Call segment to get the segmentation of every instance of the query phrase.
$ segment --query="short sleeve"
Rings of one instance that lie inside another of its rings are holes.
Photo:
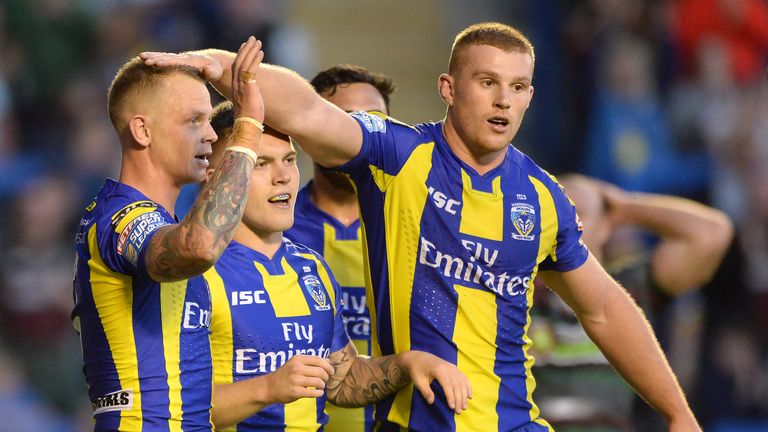
[[[354,112],[349,114],[359,123],[363,137],[361,149],[357,156],[336,170],[349,174],[356,183],[363,181],[371,175],[371,167],[389,175],[396,175],[405,163],[415,148],[425,140],[422,132],[418,129],[400,122],[377,112]]]
[[[567,196],[563,188],[552,178],[548,185],[554,201],[558,219],[558,229],[556,240],[552,253],[543,261],[540,267],[541,270],[551,270],[563,272],[574,270],[580,267],[587,260],[589,252],[581,238],[583,229],[574,204]]]
[[[152,237],[161,227],[175,223],[171,216],[161,209],[153,201],[135,201],[123,207],[112,215],[105,215],[99,229],[99,237],[100,252],[105,264],[114,271],[132,276],[147,276],[145,261],[145,255]]]

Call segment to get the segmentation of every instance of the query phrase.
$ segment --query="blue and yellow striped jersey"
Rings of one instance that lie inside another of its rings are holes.
[[[76,238],[77,259],[74,282],[75,307],[72,316],[81,338],[85,375],[94,411],[95,431],[211,431],[211,417],[212,373],[209,334],[211,307],[209,292],[202,277],[171,283],[157,283],[149,277],[144,262],[144,255],[151,238],[158,228],[175,222],[174,218],[163,208],[132,187],[108,179],[82,217]]]
[[[374,415],[377,430],[395,430],[397,425],[419,431],[478,430],[549,430],[549,425],[541,418],[532,398],[535,382],[530,371],[534,360],[528,353],[531,343],[527,335],[533,296],[533,280],[539,270],[570,271],[582,265],[589,254],[582,242],[574,207],[555,180],[510,144],[502,164],[481,176],[451,152],[442,134],[442,123],[428,123],[410,127],[381,115],[357,112],[352,114],[360,124],[364,139],[359,155],[339,169],[350,175],[358,191],[367,257],[368,298],[371,305],[373,355],[388,355],[413,349],[430,352],[456,364],[470,379],[474,396],[467,411],[456,417],[440,396],[432,407],[410,386],[377,404]]]
[[[300,190],[296,201],[294,226],[285,232],[285,236],[295,242],[306,245],[323,256],[341,286],[342,297],[341,308],[347,332],[360,354],[370,356],[370,317],[366,303],[363,264],[363,250],[359,219],[347,227],[332,216],[319,209],[310,199],[313,184],[311,180],[305,187]],[[324,430],[328,432],[361,432],[369,430],[372,422],[373,406],[358,408],[343,408],[328,404],[325,409],[330,419]]]
[[[322,259],[311,250],[286,239],[272,259],[235,241],[231,242],[218,262],[204,276],[210,286],[213,308],[211,344],[213,352],[214,380],[215,384],[226,384],[274,372],[296,354],[301,354],[329,358],[330,354],[344,348],[349,342],[339,309],[340,303],[338,284]],[[324,411],[326,397],[316,399],[304,398],[288,404],[272,404],[237,425],[235,431],[317,431],[329,420]]]

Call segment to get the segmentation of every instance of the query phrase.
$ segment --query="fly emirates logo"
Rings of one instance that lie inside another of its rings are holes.
[[[484,270],[492,268],[498,257],[499,251],[485,246],[481,243],[468,240],[462,240],[462,245],[471,254],[468,261],[458,256],[452,256],[437,249],[435,244],[421,236],[421,245],[418,263],[437,269],[445,276],[461,282],[479,284],[484,286],[493,292],[502,296],[517,296],[525,294],[529,288],[531,280],[529,275],[520,276],[510,275],[506,272],[499,274]]]
[[[314,336],[314,328],[312,324],[303,324],[296,322],[281,322],[284,342],[287,342],[287,349],[274,351],[259,351],[253,348],[235,349],[235,369],[238,374],[261,374],[273,372],[283,365],[295,355],[317,356],[328,359],[331,351],[322,344],[317,348],[310,347],[302,349],[294,347],[294,343],[313,346]]]

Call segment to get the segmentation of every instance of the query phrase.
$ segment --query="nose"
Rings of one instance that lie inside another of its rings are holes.
[[[205,142],[211,144],[217,141],[218,137],[210,122],[208,122],[204,137],[203,138],[203,142]]]
[[[501,109],[507,109],[511,107],[511,89],[505,86],[499,86],[494,99],[494,107]]]
[[[291,170],[280,161],[274,164],[272,179],[272,185],[283,185],[287,184],[291,181],[292,175]]]

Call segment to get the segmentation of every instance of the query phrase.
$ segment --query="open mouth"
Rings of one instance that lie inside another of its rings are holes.
[[[291,197],[291,195],[287,193],[283,193],[285,194],[280,194],[272,197],[268,199],[268,202],[272,204],[277,204],[283,206],[287,206]]]
[[[493,125],[504,127],[508,126],[509,124],[509,119],[508,119],[504,117],[496,116],[486,120]]]
[[[194,158],[199,161],[202,162],[208,163],[208,158],[212,153],[213,152],[208,151],[198,154],[195,155]]]

